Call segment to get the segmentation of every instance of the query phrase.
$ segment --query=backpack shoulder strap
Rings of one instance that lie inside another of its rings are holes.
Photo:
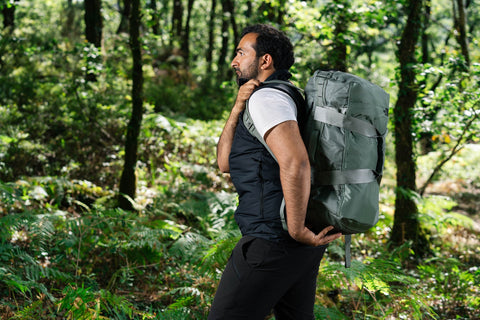
[[[275,88],[289,95],[293,100],[297,108],[297,121],[302,129],[306,119],[306,103],[303,94],[303,90],[286,81],[278,80],[270,80],[272,81],[265,82],[259,87],[254,92],[263,88]],[[274,159],[278,162],[275,156],[263,138],[255,127],[249,109],[249,104],[247,99],[245,111],[243,115],[243,120],[244,124],[250,133],[260,141]],[[286,219],[285,204],[285,200],[283,197],[279,213],[283,229],[288,232]]]
[[[303,127],[304,123],[306,119],[306,101],[304,97],[304,90],[294,85],[290,81],[276,80],[271,80],[263,83],[263,84],[260,88],[273,88],[281,91],[287,94],[291,97],[295,104],[297,109],[297,120],[300,127]]]
[[[349,235],[345,235],[345,268],[350,268],[351,264],[351,234],[347,234]]]
[[[304,91],[287,81],[279,80],[270,80],[272,81],[263,82],[254,92],[261,89],[266,88],[273,88],[281,91],[289,95],[293,100],[297,108],[297,116],[299,124],[303,124],[305,116],[305,100],[302,93]],[[249,104],[247,99],[245,111],[243,115],[243,120],[244,124],[250,133],[260,141],[265,147],[276,161],[277,160],[270,148],[268,146],[263,138],[255,127],[249,109]]]
[[[262,136],[260,134],[256,128],[254,124],[253,120],[249,111],[249,104],[247,99],[245,111],[243,115],[243,121],[245,126],[248,130],[250,134],[251,134],[259,140],[269,152],[273,158],[274,158],[276,162],[277,160],[273,153]]]

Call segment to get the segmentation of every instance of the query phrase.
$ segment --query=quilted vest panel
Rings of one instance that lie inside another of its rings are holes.
[[[243,235],[255,236],[274,241],[294,241],[282,227],[279,212],[283,196],[279,173],[279,168],[277,163],[261,143],[249,133],[243,122],[243,112],[241,113],[236,130],[229,158],[230,174],[234,185],[239,196],[239,204],[235,212],[235,219]]]

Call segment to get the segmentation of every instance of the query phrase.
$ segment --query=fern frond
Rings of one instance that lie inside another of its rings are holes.
[[[217,270],[223,268],[226,264],[229,258],[234,247],[241,237],[241,235],[239,235],[239,231],[230,231],[229,236],[222,239],[218,239],[216,243],[212,243],[212,246],[205,252],[201,262],[201,270],[206,273],[213,275],[217,274]]]
[[[133,315],[134,305],[125,298],[126,297],[116,295],[110,291],[104,290],[100,290],[99,294],[101,298],[101,309],[106,311],[108,314],[112,314],[116,315],[118,319],[126,318],[131,319]]]
[[[0,203],[1,203],[7,207],[11,206],[15,201],[15,191],[11,183],[4,183],[0,181],[0,199],[1,199]]]
[[[332,307],[326,308],[328,307],[323,306],[315,305],[315,313],[316,319],[320,319],[339,320],[348,320],[349,318],[344,315],[341,311],[336,308]]]
[[[171,290],[167,293],[170,295],[180,294],[182,296],[188,295],[193,296],[200,296],[201,294],[200,290],[196,288],[192,287],[179,287]]]
[[[177,305],[172,306],[172,307],[165,310],[161,310],[157,315],[154,320],[177,320],[181,319],[184,320],[191,319],[195,319],[192,313],[189,309],[185,307],[181,307]],[[183,301],[182,304],[184,304]]]
[[[8,287],[14,291],[20,292],[21,294],[25,296],[26,294],[31,292],[31,287],[32,281],[27,281],[23,280],[19,277],[18,276],[13,274],[9,274],[7,278],[2,281],[8,286],[6,287]]]
[[[199,260],[203,251],[208,247],[210,243],[209,239],[197,233],[193,232],[186,232],[179,237],[171,246],[169,252],[170,254],[178,257],[183,260],[192,261]]]
[[[35,300],[37,301],[33,301],[30,305],[24,306],[26,307],[21,310],[20,310],[11,318],[9,319],[13,320],[17,320],[16,319],[20,320],[27,319],[38,319],[40,316],[39,311],[43,309],[42,307],[43,301],[41,300]]]

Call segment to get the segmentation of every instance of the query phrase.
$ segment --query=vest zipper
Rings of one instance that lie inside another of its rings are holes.
[[[263,171],[262,160],[260,160],[259,169],[260,188],[260,215],[262,218],[263,220],[264,216],[264,199],[263,195],[264,191],[264,182],[262,173]]]

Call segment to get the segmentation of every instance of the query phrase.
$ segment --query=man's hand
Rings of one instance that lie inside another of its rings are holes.
[[[240,113],[244,110],[246,106],[246,102],[250,97],[254,89],[260,85],[260,81],[253,79],[240,86],[234,106],[232,108],[229,118],[228,118],[221,135],[217,144],[217,162],[220,170],[225,173],[229,172],[229,160],[228,160],[232,145],[235,132],[239,118]]]
[[[265,139],[278,161],[280,169],[280,178],[286,207],[287,223],[289,233],[292,238],[299,242],[314,246],[325,245],[340,237],[342,234],[325,235],[334,228],[330,226],[326,228],[316,235],[309,229],[305,225],[305,220],[310,191],[310,165],[308,155],[305,146],[301,137],[297,122],[291,120],[279,124],[267,132]]]
[[[293,229],[291,232],[289,228],[290,235],[297,241],[308,245],[315,246],[319,246],[328,244],[333,241],[339,238],[343,234],[339,233],[328,235],[326,234],[333,229],[333,226],[329,226],[324,229],[319,233],[315,235],[309,228],[305,227],[299,232],[295,232]]]
[[[253,91],[260,85],[259,81],[255,79],[251,79],[240,87],[237,96],[233,109],[236,109],[237,112],[241,112],[244,108],[245,110],[246,102],[250,97]]]

